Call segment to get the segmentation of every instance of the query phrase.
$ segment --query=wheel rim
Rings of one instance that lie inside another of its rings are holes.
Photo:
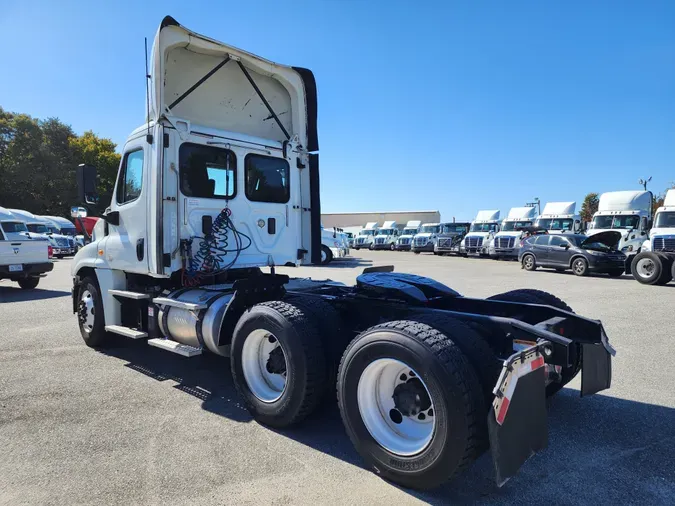
[[[89,333],[93,331],[95,320],[95,313],[94,300],[93,296],[89,290],[84,290],[81,295],[78,307],[78,318],[81,325],[85,332]]]
[[[581,274],[582,273],[583,273],[585,268],[584,261],[579,259],[580,260],[575,261],[574,266],[575,273]]]
[[[655,263],[649,258],[641,258],[637,263],[636,267],[636,271],[640,277],[647,278],[653,275],[655,270]]]
[[[533,257],[531,255],[527,255],[524,260],[525,265],[526,269],[530,269],[533,267],[534,263]]]
[[[367,366],[361,375],[357,389],[357,399],[361,417],[368,431],[378,444],[390,452],[402,456],[408,456],[418,454],[428,446],[433,436],[435,428],[435,417],[433,401],[426,386],[417,373],[405,363],[394,359],[386,358],[376,360]]]
[[[275,336],[267,330],[257,329],[250,333],[245,340],[242,349],[242,368],[244,377],[253,395],[263,402],[270,403],[279,399],[285,391],[287,380],[287,361],[283,348]]]
[[[321,251],[321,259],[322,263],[326,261],[327,257],[326,251],[323,248]]]

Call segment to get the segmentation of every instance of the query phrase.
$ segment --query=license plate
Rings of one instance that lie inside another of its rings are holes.
[[[9,272],[19,272],[23,271],[23,266],[22,264],[18,264],[16,265],[9,265]]]

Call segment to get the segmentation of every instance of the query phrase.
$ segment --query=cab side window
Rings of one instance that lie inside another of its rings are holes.
[[[250,154],[245,157],[245,185],[246,197],[251,201],[259,202],[282,203],[287,203],[290,197],[289,178],[289,165],[285,159]]]
[[[118,181],[118,185],[116,193],[116,200],[118,204],[124,204],[136,200],[140,195],[142,190],[144,157],[143,150],[141,149],[125,154],[121,173]]]

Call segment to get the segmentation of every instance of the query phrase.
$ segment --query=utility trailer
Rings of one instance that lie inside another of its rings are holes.
[[[275,265],[320,263],[321,241],[315,84],[310,70],[278,65],[191,32],[167,16],[160,26],[153,46],[148,119],[126,142],[117,182],[102,232],[78,252],[73,263],[73,306],[85,344],[98,349],[124,336],[188,358],[208,352],[229,358],[233,381],[251,415],[262,424],[282,429],[300,422],[336,393],[346,433],[369,467],[381,476],[406,487],[422,489],[437,486],[471,464],[484,450],[491,449],[498,484],[503,484],[533,453],[547,446],[546,400],[581,372],[581,395],[589,395],[610,387],[612,350],[601,322],[577,315],[558,298],[537,290],[516,290],[485,299],[468,298],[432,279],[394,272],[385,266],[366,269],[353,286],[329,281],[294,279],[276,272]],[[84,202],[95,203],[95,168],[82,165],[77,170],[79,193]]]

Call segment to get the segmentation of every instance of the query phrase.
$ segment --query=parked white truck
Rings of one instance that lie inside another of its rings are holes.
[[[599,199],[598,210],[594,215],[586,235],[590,236],[610,230],[615,230],[621,232],[621,239],[617,248],[627,255],[639,253],[651,227],[652,216],[653,194],[648,191],[615,191],[602,194]]]
[[[574,233],[582,233],[582,225],[580,215],[575,212],[576,206],[576,202],[550,202],[546,204],[543,211],[536,220],[535,226],[541,229],[547,230],[549,234]]]
[[[412,244],[414,237],[419,231],[421,225],[421,221],[416,220],[412,220],[407,222],[396,242],[396,249],[403,251],[410,251],[412,248]]]
[[[424,223],[420,228],[418,233],[413,237],[412,250],[415,254],[419,254],[422,252],[433,252],[437,241],[437,237],[441,230],[441,223]]]
[[[631,270],[633,275],[640,283],[661,285],[667,283],[675,277],[675,189],[669,189],[666,194],[663,205],[656,210],[652,227],[648,234],[648,239],[641,245],[641,251],[632,259]]]
[[[46,222],[48,226],[54,233],[74,239],[76,250],[85,245],[85,239],[83,235],[78,234],[77,229],[73,222],[65,218],[57,216],[44,216],[37,216]]]
[[[451,222],[447,223],[441,223],[440,232],[434,247],[434,254],[442,256],[448,254],[460,254],[461,243],[463,239],[469,231],[471,224],[467,222]]]
[[[55,233],[56,227],[52,224],[28,211],[17,209],[8,209],[13,215],[24,222],[30,234],[31,238],[38,239],[47,240],[52,247],[54,256],[58,258],[75,254],[76,248],[74,237],[70,237]]]
[[[523,229],[532,226],[536,218],[536,208],[532,207],[519,207],[510,209],[506,218],[501,222],[500,231],[495,234],[492,248],[490,251],[490,256],[496,259],[505,258],[517,259],[520,248],[520,241],[523,236]]]
[[[145,340],[159,349],[189,357],[209,352],[228,358],[234,386],[254,420],[281,429],[304,420],[335,392],[346,432],[368,467],[391,482],[418,489],[431,488],[458,474],[490,446],[498,484],[504,484],[531,455],[547,446],[546,400],[582,371],[581,394],[589,395],[610,387],[612,350],[601,322],[574,314],[560,299],[539,290],[518,290],[483,299],[468,298],[430,278],[392,272],[392,268],[371,267],[352,284],[291,278],[276,272],[274,265],[320,263],[321,233],[316,83],[308,69],[279,65],[195,33],[166,16],[157,32],[152,53],[148,120],[127,139],[102,235],[79,250],[72,264],[73,305],[82,338],[88,347],[101,348],[122,337]],[[77,167],[79,196],[89,203],[95,202],[96,168]],[[219,437],[217,428],[201,437]]]
[[[326,229],[322,227],[322,239],[321,264],[326,265],[333,261],[334,258],[343,258],[349,254],[349,243],[346,234],[340,231],[336,228]]]
[[[0,207],[0,280],[7,279],[18,284],[23,289],[35,289],[39,283],[40,278],[53,269],[53,263],[49,260],[50,256],[48,240],[32,240],[18,223],[24,226],[23,222],[19,222],[8,212]]]
[[[401,231],[397,227],[395,221],[386,221],[381,228],[378,229],[376,235],[375,235],[372,249],[377,250],[387,249],[393,251],[395,248],[397,240]]]
[[[493,246],[494,237],[500,229],[500,210],[482,210],[478,212],[476,217],[472,223],[468,234],[463,239],[460,246],[460,252],[463,256],[474,255],[479,255],[484,256],[488,255]]]
[[[355,239],[354,244],[354,249],[358,250],[364,248],[373,249],[374,239],[378,229],[378,222],[368,222],[364,227],[358,234]]]

